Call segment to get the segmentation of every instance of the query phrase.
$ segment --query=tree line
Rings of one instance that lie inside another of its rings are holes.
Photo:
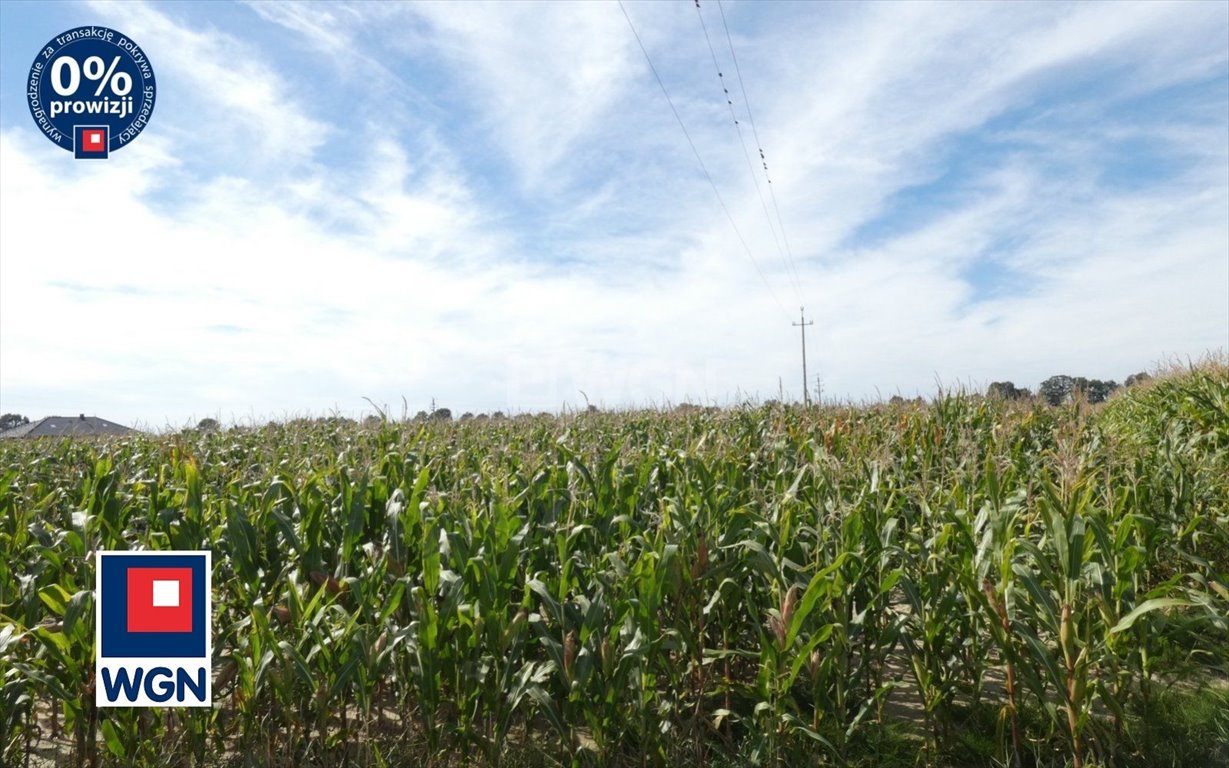
[[[1037,395],[1051,405],[1056,406],[1080,396],[1090,403],[1102,403],[1121,386],[1114,380],[1103,380],[1063,375],[1054,375],[1042,382],[1038,388]],[[992,382],[987,390],[987,396],[1013,400],[1026,399],[1034,396],[1028,388],[1017,387],[1010,381]],[[1145,382],[1151,378],[1145,371],[1129,375],[1122,386],[1129,387]]]

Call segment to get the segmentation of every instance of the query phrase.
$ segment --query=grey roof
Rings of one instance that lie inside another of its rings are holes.
[[[53,436],[118,435],[130,433],[134,430],[119,424],[96,417],[88,417],[83,414],[77,417],[50,416],[0,432],[0,439],[17,438],[29,438]]]

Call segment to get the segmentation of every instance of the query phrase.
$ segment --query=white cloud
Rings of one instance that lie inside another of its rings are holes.
[[[526,186],[552,188],[547,175],[568,173],[565,164],[576,144],[585,141],[603,119],[611,119],[610,109],[620,91],[629,84],[635,49],[620,26],[622,19],[617,6],[607,3],[571,4],[424,4],[405,6],[406,11],[423,17],[430,26],[430,44],[453,68],[470,93],[492,139],[523,175]]]
[[[199,150],[222,145],[240,156],[230,155],[229,161],[285,167],[309,160],[335,129],[326,122],[315,118],[301,103],[311,95],[294,87],[294,81],[280,76],[260,47],[212,27],[178,23],[146,2],[90,2],[92,8],[140,42],[156,66],[155,73],[161,84],[155,110],[157,131],[169,125],[185,143],[192,143]]]
[[[0,131],[0,408],[30,413],[95,411],[104,417],[160,424],[213,414],[241,418],[365,408],[362,397],[418,411],[433,398],[456,411],[550,409],[588,397],[608,405],[702,399],[798,392],[796,300],[746,171],[693,10],[681,4],[628,7],[709,168],[784,307],[777,307],[731,232],[615,5],[380,6],[258,5],[253,30],[188,23],[177,6],[105,5],[96,8],[147,46],[164,88],[150,130],[104,164],[77,164],[17,120]],[[1195,5],[823,6],[725,5],[800,272],[801,297],[814,319],[811,368],[838,398],[932,391],[934,383],[1010,379],[1028,387],[1058,372],[1120,378],[1166,356],[1229,345],[1229,148],[1224,140],[1229,19],[1223,6]],[[1191,103],[1172,115],[1108,114],[1109,108],[1167,88],[1212,81],[1222,109]],[[1169,164],[1157,179],[1108,185],[1101,177],[1124,140],[1166,149]],[[989,260],[1021,284],[988,294],[968,275]],[[311,75],[281,67],[276,45],[320,55]],[[938,184],[924,211],[902,216],[899,195],[924,183]],[[87,247],[59,247],[63,210],[75,211],[73,231],[90,234]],[[998,148],[979,162],[958,163],[971,135]],[[1015,111],[1030,117],[988,131],[987,123]],[[192,124],[214,137],[205,163]],[[862,226],[888,216],[875,238],[860,236]],[[366,69],[377,73],[367,90],[357,88]]]

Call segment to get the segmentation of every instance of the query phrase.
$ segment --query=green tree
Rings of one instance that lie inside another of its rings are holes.
[[[1065,375],[1055,375],[1042,382],[1037,393],[1053,406],[1060,405],[1068,400],[1074,392],[1075,381],[1072,377]]]
[[[991,383],[987,390],[986,397],[998,397],[1007,400],[1017,400],[1027,398],[1031,395],[1030,391],[1026,388],[1019,388],[1009,381],[1003,382],[995,382]]]
[[[8,430],[15,427],[24,425],[29,423],[29,419],[22,415],[14,413],[6,413],[0,417],[0,431]]]
[[[1090,403],[1100,403],[1105,401],[1112,392],[1118,388],[1117,382],[1111,380],[1107,381],[1062,375],[1057,375],[1045,380],[1040,386],[1038,392],[1051,405],[1056,406],[1066,402],[1075,395],[1081,395]]]
[[[1105,401],[1119,386],[1116,382],[1111,380],[1105,381],[1095,379],[1085,383],[1081,389],[1089,403],[1100,403]]]

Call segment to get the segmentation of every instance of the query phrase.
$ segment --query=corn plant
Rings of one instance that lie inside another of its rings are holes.
[[[261,427],[88,441],[10,441],[0,445],[0,755],[7,766],[40,751],[67,765],[208,765],[223,753],[236,765],[535,764],[588,766],[873,765],[880,745],[904,738],[922,763],[947,765],[969,739],[968,718],[988,709],[995,723],[983,761],[1006,765],[1136,765],[1155,747],[1141,721],[1169,687],[1229,677],[1229,371],[1215,362],[1118,395],[1101,407],[1008,403],[948,392],[931,403],[810,408],[780,405],[441,422],[301,420]],[[93,557],[98,549],[208,549],[214,553],[214,709],[201,712],[98,710],[93,707]]]

